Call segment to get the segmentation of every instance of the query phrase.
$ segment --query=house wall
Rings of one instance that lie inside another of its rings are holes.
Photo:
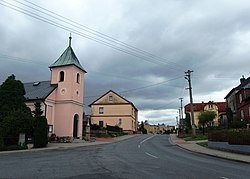
[[[230,108],[233,113],[234,119],[236,116],[237,110],[237,106],[236,102],[237,104],[235,94],[237,92],[234,91],[233,93],[226,98],[226,102],[228,107]]]
[[[236,95],[236,99],[238,108],[237,113],[237,118],[239,119],[250,120],[250,90],[248,87],[247,89],[243,89],[239,91]]]
[[[214,111],[216,114],[216,116],[214,120],[213,119],[213,124],[214,126],[218,126],[219,124],[220,116],[225,113],[225,111],[219,112],[219,108],[218,107],[215,103],[211,102],[207,103],[206,102],[206,106],[205,104],[204,107],[199,110],[195,111],[194,112],[194,122],[197,128],[199,124],[199,120],[198,117],[201,111],[209,110],[210,111]],[[189,114],[191,118],[191,113],[189,110],[188,112],[185,108],[186,112],[185,110],[185,113],[189,113]]]
[[[35,104],[34,106],[35,102],[36,101],[28,101],[25,103],[27,107],[29,107],[32,112],[35,110]],[[46,109],[44,103],[40,101],[41,103],[41,110],[43,111],[43,115],[45,115]]]
[[[113,126],[117,125],[122,128],[123,128],[124,131],[137,131],[137,116],[138,114],[131,104],[99,104],[101,105],[95,104],[97,105],[92,105],[91,108],[92,115],[91,116],[91,123],[94,124],[99,124],[99,121],[103,121],[105,127],[107,125],[111,125]],[[99,112],[99,108],[102,107],[104,108],[103,114],[101,114]],[[119,119],[122,119],[122,122],[119,126]]]

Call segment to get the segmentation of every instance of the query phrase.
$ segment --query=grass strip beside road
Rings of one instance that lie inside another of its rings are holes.
[[[207,135],[205,135],[203,136],[189,137],[185,137],[184,140],[187,141],[193,141],[206,140],[208,139]]]
[[[195,144],[197,144],[203,147],[208,147],[208,142],[198,142]]]

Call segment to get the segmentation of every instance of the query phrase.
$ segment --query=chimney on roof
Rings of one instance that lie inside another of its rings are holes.
[[[242,77],[240,80],[240,84],[244,82],[245,80],[245,78],[243,74]]]

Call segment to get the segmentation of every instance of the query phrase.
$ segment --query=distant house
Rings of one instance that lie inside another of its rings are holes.
[[[80,138],[82,137],[82,124],[84,104],[83,105],[84,85],[84,75],[86,72],[81,65],[76,56],[71,46],[71,36],[70,38],[70,42],[68,47],[58,59],[51,65],[49,67],[51,71],[51,80],[38,82],[24,83],[24,87],[26,92],[26,105],[31,108],[32,112],[34,109],[34,104],[36,101],[40,101],[42,106],[43,113],[46,117],[48,121],[49,134],[55,133],[56,135],[61,137]]]
[[[250,88],[250,78],[249,76],[246,80],[243,75],[243,77],[240,80],[240,84],[236,87],[235,87],[227,94],[225,98],[226,100],[227,105],[231,110],[233,113],[233,117],[234,119],[239,118],[239,119],[243,117],[242,116],[240,113],[244,114],[243,113],[239,111],[242,111],[242,107],[243,107],[239,99],[241,93],[242,97],[244,96],[244,100],[247,100],[245,95],[243,93],[242,95],[242,89],[246,89]],[[244,101],[244,105],[246,108],[246,101]],[[238,96],[238,100],[237,102],[237,98]],[[240,90],[241,92],[239,92]],[[245,111],[246,113],[246,110]]]
[[[93,124],[97,124],[100,126],[105,127],[108,125],[113,126],[117,126],[123,129],[123,131],[129,133],[133,133],[137,131],[138,119],[138,110],[133,103],[129,101],[115,92],[111,90],[110,90],[99,98],[97,99],[89,105],[91,108],[91,123]]]
[[[201,111],[209,110],[211,111],[215,111],[216,115],[217,115],[216,117],[213,121],[212,125],[214,126],[225,125],[223,124],[227,123],[226,118],[226,102],[216,102],[210,101],[207,103],[203,103],[205,102],[199,103],[195,103],[193,104],[194,114],[194,122],[197,127],[199,122],[198,117]],[[185,113],[187,113],[191,116],[190,104],[186,104],[188,105],[185,105]]]
[[[146,129],[148,134],[161,134],[173,132],[175,130],[175,126],[162,124],[154,125],[149,124],[148,121],[145,121],[144,124],[144,129]]]

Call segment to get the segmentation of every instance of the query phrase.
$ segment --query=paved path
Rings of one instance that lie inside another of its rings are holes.
[[[228,159],[238,161],[249,163],[250,163],[250,155],[247,155],[234,153],[218,150],[205,147],[199,146],[201,145],[196,144],[196,142],[201,142],[199,141],[192,141],[187,142],[180,138],[178,138],[176,134],[170,134],[172,143],[177,145],[182,148],[190,151],[195,152],[212,156]]]

